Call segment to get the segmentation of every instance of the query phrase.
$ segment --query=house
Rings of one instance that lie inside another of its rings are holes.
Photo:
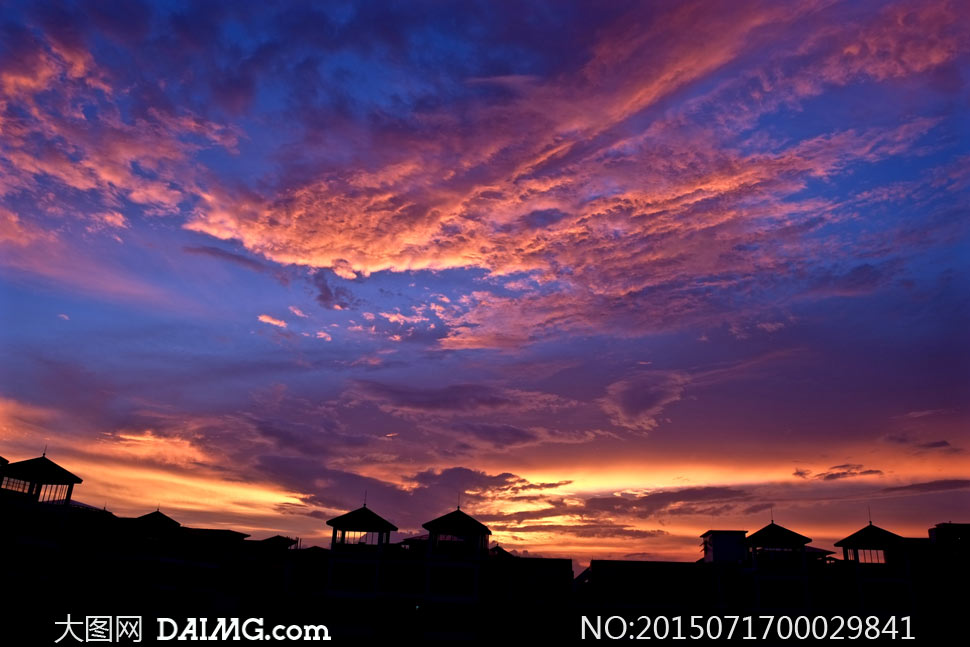
[[[970,544],[970,524],[966,523],[958,523],[946,522],[937,524],[928,530],[929,542],[935,546],[942,547],[959,547],[966,549]]]
[[[381,548],[390,543],[390,533],[398,530],[396,526],[369,509],[365,503],[362,507],[329,520],[325,523],[333,528],[331,543],[331,550],[344,549],[351,546],[359,547],[370,546]]]
[[[701,535],[704,556],[701,561],[708,563],[741,563],[745,560],[747,553],[745,540],[746,530],[709,530]]]
[[[459,505],[455,510],[423,524],[422,527],[428,531],[429,537],[429,549],[432,554],[444,554],[470,556],[485,556],[488,552],[489,537],[492,533],[490,529],[461,510]]]
[[[801,535],[782,526],[777,524],[772,520],[769,524],[747,537],[745,541],[750,561],[753,566],[763,566],[787,564],[804,564],[806,557],[806,546],[811,542],[811,538]]]
[[[870,521],[868,525],[835,543],[835,547],[843,549],[843,561],[864,564],[885,564],[899,558],[899,552],[905,538],[875,525]]]
[[[45,452],[41,457],[10,463],[5,458],[0,466],[1,481],[0,488],[5,495],[17,494],[35,502],[65,504],[70,503],[74,485],[82,483],[82,479],[48,459]]]

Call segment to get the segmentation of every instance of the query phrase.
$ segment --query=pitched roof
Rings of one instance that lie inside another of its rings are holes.
[[[368,532],[380,532],[395,531],[399,528],[375,513],[364,505],[363,507],[357,509],[329,520],[325,523],[335,528],[341,530]]]
[[[158,510],[145,514],[134,519],[141,525],[161,530],[179,528],[181,524]]]
[[[297,543],[296,539],[277,534],[277,535],[254,542],[271,547],[285,549],[289,548]]]
[[[879,549],[897,544],[903,537],[874,525],[870,522],[869,524],[856,532],[834,543],[835,547]]]
[[[462,511],[458,509],[423,524],[422,527],[433,533],[456,536],[460,537],[464,536],[491,535],[491,531],[484,525]]]
[[[773,522],[762,528],[746,538],[747,545],[754,547],[764,547],[795,548],[803,546],[811,542],[811,538],[803,536]]]
[[[7,464],[3,469],[3,476],[37,483],[59,485],[80,484],[83,480],[45,457],[43,456]]]
[[[518,559],[518,556],[511,553],[506,550],[502,547],[497,545],[489,549],[489,553],[491,557],[503,559]]]

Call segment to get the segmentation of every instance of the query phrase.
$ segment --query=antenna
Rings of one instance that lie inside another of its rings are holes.
[[[871,508],[868,504],[867,507],[868,519],[869,525],[872,525]]]
[[[48,445],[46,443],[43,451],[42,456],[42,457],[46,457],[46,453]]]
[[[770,508],[770,521],[773,525],[774,522],[773,515],[773,505],[771,505]]]
[[[460,510],[461,500],[461,491],[459,491],[458,496],[458,500],[457,509]]]
[[[367,501],[367,491],[365,488],[364,494],[363,507],[365,507],[366,509]]]

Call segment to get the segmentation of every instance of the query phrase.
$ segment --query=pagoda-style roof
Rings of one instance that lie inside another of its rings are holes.
[[[339,530],[365,532],[386,532],[399,530],[395,525],[394,525],[369,509],[366,504],[362,507],[329,520],[325,523]]]
[[[82,479],[58,465],[46,457],[46,456],[10,463],[3,467],[3,477],[17,479],[34,483],[58,485],[82,484]]]
[[[747,545],[753,547],[778,548],[799,548],[811,542],[811,538],[806,537],[772,522],[746,538]]]
[[[460,508],[423,524],[422,527],[432,533],[461,537],[485,535],[492,535],[491,531],[486,526],[465,513]]]
[[[870,522],[869,524],[856,532],[834,543],[835,547],[849,548],[882,549],[896,545],[904,538],[891,532],[874,525]]]
[[[158,510],[145,514],[134,519],[139,525],[157,530],[171,530],[181,527],[180,523],[168,516]]]

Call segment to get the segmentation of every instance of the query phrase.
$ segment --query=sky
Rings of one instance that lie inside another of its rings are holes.
[[[935,522],[970,520],[970,10],[961,2],[600,2],[54,3],[11,1],[0,10],[0,453],[10,461],[46,455],[84,479],[74,498],[127,516],[159,509],[187,525],[240,529],[258,538],[280,533],[328,546],[326,519],[366,503],[408,535],[457,505],[490,526],[495,541],[519,553],[574,558],[697,559],[701,534],[710,528],[756,530],[773,519],[826,547],[872,520],[897,534],[922,537]]]

